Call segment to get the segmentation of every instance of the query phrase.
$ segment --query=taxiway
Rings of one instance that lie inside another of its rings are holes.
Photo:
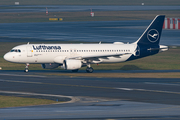
[[[57,99],[57,97],[65,99],[70,102],[67,103],[50,105],[38,106],[25,107],[9,108],[0,109],[0,118],[5,119],[57,119],[61,118],[94,119],[96,118],[101,119],[115,119],[150,118],[154,119],[156,118],[175,119],[180,117],[180,86],[180,79],[164,78],[103,78],[81,77],[55,76],[50,76],[42,75],[43,72],[47,73],[52,71],[38,71],[40,72],[33,71],[28,73],[23,73],[19,71],[0,71],[0,95],[11,95],[30,94],[27,96],[36,97],[38,98],[43,96],[48,99],[52,98]]]

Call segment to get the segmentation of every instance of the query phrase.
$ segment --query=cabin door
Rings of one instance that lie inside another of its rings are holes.
[[[32,57],[33,55],[33,53],[32,46],[28,45],[27,46],[27,57]]]

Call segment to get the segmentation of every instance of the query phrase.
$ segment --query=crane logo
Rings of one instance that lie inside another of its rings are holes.
[[[154,42],[158,41],[159,37],[159,33],[156,29],[152,29],[148,31],[147,36],[147,37],[149,41],[154,43]]]

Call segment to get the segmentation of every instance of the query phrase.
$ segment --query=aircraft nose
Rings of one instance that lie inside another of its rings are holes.
[[[7,52],[4,56],[4,58],[6,61],[10,61],[11,57]]]

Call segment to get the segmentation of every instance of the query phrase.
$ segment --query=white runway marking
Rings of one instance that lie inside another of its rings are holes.
[[[180,92],[169,91],[155,90],[142,89],[130,88],[115,88],[117,89],[129,91],[131,90],[132,92],[132,90],[137,91],[152,92],[161,93],[165,93],[176,94],[180,94]]]
[[[115,88],[117,89],[130,91],[134,89],[126,88]]]

